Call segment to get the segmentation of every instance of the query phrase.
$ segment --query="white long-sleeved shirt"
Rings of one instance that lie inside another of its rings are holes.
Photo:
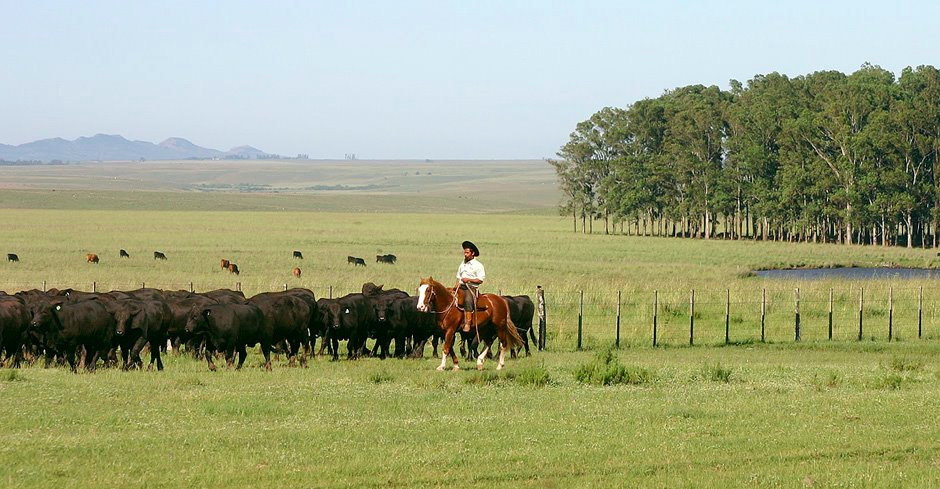
[[[476,286],[482,285],[482,283],[485,279],[485,272],[483,264],[479,262],[476,258],[469,261],[462,262],[458,269],[456,277],[458,279],[468,278],[481,280],[481,284],[470,284]]]

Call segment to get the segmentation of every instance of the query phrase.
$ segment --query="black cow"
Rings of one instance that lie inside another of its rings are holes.
[[[12,367],[18,367],[22,358],[22,348],[26,340],[26,334],[31,316],[26,302],[19,297],[0,293],[0,365],[6,364],[12,358]]]
[[[396,343],[394,354],[398,358],[408,355],[422,358],[426,341],[438,330],[433,313],[429,312],[422,312],[417,309],[417,297],[406,297],[394,300],[390,306],[388,318],[389,328],[389,337],[395,339]]]
[[[94,299],[87,299],[77,302],[68,302],[56,301],[38,310],[31,320],[30,329],[43,336],[47,345],[55,351],[64,355],[73,372],[77,372],[76,355],[79,347],[84,347],[85,351],[84,367],[89,371],[94,370],[98,359],[110,350],[115,329],[115,320],[100,300]]]
[[[235,291],[228,289],[217,289],[215,290],[200,293],[198,294],[215,300],[220,303],[242,304],[247,301],[242,291]]]
[[[392,254],[388,254],[384,255],[376,255],[376,263],[382,263],[393,264],[397,261],[397,257]]]
[[[156,261],[158,259],[163,260],[167,260],[167,256],[163,253],[158,251],[154,251],[153,256]]]
[[[367,266],[363,258],[355,257],[351,256],[347,256],[347,264],[353,264],[357,266],[359,265],[363,266]]]
[[[7,256],[7,258],[9,262],[18,262],[19,260],[18,255],[14,253],[8,253]]]
[[[372,328],[366,331],[367,336],[376,340],[372,354],[384,359],[389,354],[388,350],[392,338],[391,329],[388,319],[393,302],[398,299],[409,298],[408,294],[398,289],[382,290],[380,286],[369,283],[363,286],[364,295],[368,300],[374,312],[375,320],[372,324]],[[398,343],[395,345],[397,351]]]
[[[368,331],[374,329],[375,313],[368,300],[363,294],[350,294],[334,300],[328,300],[324,301],[326,322],[328,326],[327,338],[331,343],[334,361],[338,359],[338,340],[347,339],[347,357],[351,359],[358,357],[364,347]]]
[[[515,325],[519,334],[522,338],[526,356],[531,356],[528,335],[531,335],[532,341],[537,342],[535,333],[532,327],[535,308],[534,304],[528,295],[513,296],[503,295],[509,306],[511,320]],[[516,352],[514,349],[510,352],[512,357],[516,357]]]
[[[191,312],[195,309],[201,310],[213,304],[219,304],[217,300],[201,295],[190,293],[186,290],[185,295],[181,293],[166,293],[167,303],[171,311],[172,317],[167,330],[167,336],[172,342],[175,348],[179,349],[181,344],[185,344],[188,351],[198,358],[201,348],[202,338],[197,338],[184,330]]]
[[[227,367],[232,367],[235,360],[235,352],[238,352],[239,357],[236,369],[240,369],[247,356],[246,347],[260,343],[265,362],[265,368],[270,371],[271,367],[270,353],[273,335],[272,326],[260,308],[253,304],[214,304],[201,309],[193,308],[184,330],[191,334],[205,334],[213,349],[225,351]],[[206,355],[210,371],[216,370],[211,353]]]
[[[122,258],[129,258],[129,254],[124,249],[120,249],[119,253],[119,257]]]
[[[117,341],[120,345],[125,371],[133,366],[138,368],[142,366],[140,352],[146,344],[150,344],[151,361],[148,368],[152,369],[155,361],[159,372],[163,370],[163,364],[160,354],[160,349],[166,341],[168,329],[173,319],[173,313],[167,303],[162,300],[125,299],[106,304],[114,316],[116,323],[115,333]]]
[[[294,251],[293,252],[293,258],[298,259],[303,259],[303,256],[301,252],[296,250]]]
[[[272,343],[276,344],[282,341],[286,342],[288,349],[289,365],[294,366],[296,358],[302,346],[303,350],[300,359],[301,366],[306,366],[310,345],[310,327],[316,312],[315,300],[312,309],[309,302],[289,291],[258,294],[249,299],[249,303],[258,306],[272,326]]]

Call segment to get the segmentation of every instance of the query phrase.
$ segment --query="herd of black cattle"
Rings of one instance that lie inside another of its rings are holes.
[[[160,353],[168,348],[187,351],[206,358],[210,370],[216,370],[213,360],[217,353],[224,353],[227,365],[241,367],[247,355],[246,348],[259,345],[267,369],[271,368],[271,350],[286,353],[290,365],[304,365],[316,346],[316,338],[321,337],[320,356],[326,348],[334,360],[338,359],[339,341],[347,341],[347,357],[352,359],[367,355],[405,357],[423,357],[426,343],[431,339],[436,357],[439,332],[433,312],[422,313],[417,308],[417,298],[397,289],[384,290],[381,285],[363,284],[362,291],[334,299],[316,299],[312,291],[303,288],[261,293],[247,299],[242,292],[223,289],[202,293],[144,288],[135,290],[94,293],[63,289],[21,291],[14,294],[0,293],[0,365],[18,367],[22,361],[34,361],[44,356],[46,365],[67,363],[74,372],[81,366],[91,371],[101,362],[108,366],[121,365],[123,369],[142,368],[141,351],[149,345],[151,357],[149,367],[164,368]],[[529,296],[507,296],[511,317],[524,341],[525,351],[529,354],[528,334],[535,340],[532,323],[535,308]],[[475,335],[464,334],[465,351],[468,356],[476,353]],[[371,349],[366,345],[370,339],[375,341]],[[390,354],[392,339],[396,343]]]

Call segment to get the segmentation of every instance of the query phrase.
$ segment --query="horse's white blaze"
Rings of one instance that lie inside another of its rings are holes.
[[[417,302],[417,308],[422,312],[426,312],[427,308],[425,305],[425,296],[427,292],[429,285],[427,284],[423,284],[418,287],[419,294]]]
[[[482,366],[484,362],[484,360],[489,351],[490,347],[491,346],[487,346],[482,353],[478,356],[477,360],[477,364],[478,366]]]

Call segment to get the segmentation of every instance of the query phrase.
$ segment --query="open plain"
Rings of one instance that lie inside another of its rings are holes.
[[[288,162],[147,162],[1,168],[0,173],[0,251],[18,253],[19,263],[0,263],[0,291],[71,287],[85,290],[242,288],[246,294],[304,286],[320,297],[350,293],[369,281],[413,292],[420,277],[431,275],[448,284],[460,259],[459,242],[470,238],[480,247],[487,272],[486,290],[534,296],[536,285],[544,287],[547,304],[547,351],[508,362],[506,371],[435,372],[435,359],[332,361],[317,357],[307,369],[289,368],[281,358],[271,373],[261,371],[258,354],[250,355],[244,371],[208,372],[204,363],[170,354],[165,372],[123,372],[112,369],[74,375],[62,368],[0,369],[0,487],[90,487],[136,485],[151,487],[430,487],[476,485],[496,487],[835,487],[928,487],[940,485],[940,359],[940,285],[928,280],[778,282],[751,276],[753,269],[798,266],[938,266],[935,250],[779,243],[704,241],[573,233],[570,219],[555,212],[558,195],[551,167],[543,162]],[[599,364],[616,340],[617,291],[621,293],[621,344],[612,363],[630,373],[624,383],[604,386],[579,381],[583,368]],[[695,344],[689,348],[689,296],[696,289]],[[243,273],[236,277],[218,268],[222,257],[237,262]],[[576,349],[579,302],[582,293],[583,350]],[[801,341],[794,342],[796,296],[800,297]],[[828,340],[829,289],[833,294],[833,341]],[[659,347],[651,347],[655,293]],[[761,296],[766,306],[765,342],[760,341]],[[396,254],[396,265],[375,263],[374,255]],[[348,255],[366,258],[366,268],[347,265]],[[858,341],[860,294],[864,303],[862,341]],[[84,262],[86,252],[102,257],[97,265]],[[168,260],[152,260],[159,249]]]

